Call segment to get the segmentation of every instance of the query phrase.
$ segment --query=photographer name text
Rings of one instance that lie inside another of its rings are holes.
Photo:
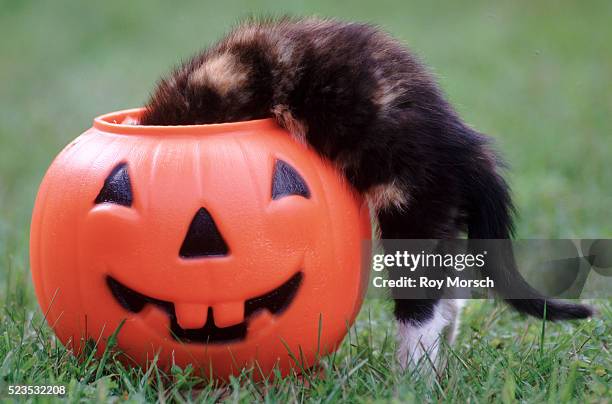
[[[481,279],[462,279],[458,277],[447,277],[444,279],[434,279],[422,276],[417,279],[405,276],[403,276],[398,279],[386,279],[380,276],[378,276],[373,278],[372,282],[374,287],[379,288],[424,288],[441,290],[443,288],[494,288],[494,281],[488,277]]]

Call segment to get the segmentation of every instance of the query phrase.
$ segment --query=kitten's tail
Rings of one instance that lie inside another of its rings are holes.
[[[487,261],[495,263],[485,267],[486,272],[494,281],[496,291],[512,306],[519,311],[542,319],[545,315],[547,320],[580,319],[590,317],[593,313],[593,309],[586,305],[569,303],[561,301],[547,299],[525,281],[517,269],[510,239],[513,232],[512,218],[514,210],[508,186],[504,179],[496,172],[496,164],[489,161],[477,168],[467,177],[465,186],[468,194],[468,238],[474,239],[474,244],[487,247]],[[485,241],[492,239],[506,239],[502,240]],[[510,297],[520,295],[520,299]],[[480,162],[487,161],[483,158]]]

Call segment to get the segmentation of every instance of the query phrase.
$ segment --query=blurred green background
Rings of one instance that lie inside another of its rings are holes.
[[[511,169],[509,176],[519,212],[518,238],[612,238],[612,23],[612,1],[567,2],[415,1],[227,1],[221,2],[101,1],[0,1],[0,306],[24,308],[28,319],[35,307],[28,272],[28,240],[30,215],[38,184],[54,156],[71,140],[90,126],[93,117],[110,111],[143,105],[156,80],[174,65],[221,36],[234,23],[247,15],[311,14],[377,23],[405,42],[432,68],[450,99],[467,122],[479,130],[495,137]],[[487,337],[494,313],[489,306],[479,312],[472,306],[464,346],[471,346],[472,338]],[[502,316],[501,342],[523,331],[510,314]],[[389,313],[372,302],[374,320],[388,324]],[[598,356],[602,345],[598,340],[586,345],[591,359]],[[19,324],[7,308],[3,324]],[[562,335],[574,335],[565,325],[554,329]],[[537,384],[548,371],[547,367],[533,377]],[[499,353],[513,359],[517,354],[509,348]],[[590,339],[591,325],[583,334]],[[490,346],[499,347],[496,336]],[[568,357],[564,347],[559,356]],[[523,343],[517,350],[528,350]],[[494,383],[509,383],[502,378]]]
[[[221,36],[234,23],[247,15],[312,14],[377,23],[401,39],[420,55],[438,77],[446,93],[468,123],[494,137],[511,168],[510,177],[519,211],[518,236],[524,238],[587,237],[600,238],[612,236],[612,172],[610,168],[612,148],[612,2],[581,2],[412,2],[383,0],[374,2],[324,1],[161,2],[143,1],[107,2],[42,2],[1,0],[0,9],[0,261],[26,268],[29,216],[38,185],[47,166],[63,146],[90,126],[92,118],[105,112],[142,105],[158,78],[177,63]]]

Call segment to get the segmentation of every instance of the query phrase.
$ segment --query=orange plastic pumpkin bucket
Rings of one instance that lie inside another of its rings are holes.
[[[311,366],[319,355],[335,351],[361,306],[369,269],[362,265],[362,240],[371,237],[367,204],[347,186],[333,166],[293,139],[271,119],[225,124],[163,127],[128,125],[121,122],[138,119],[140,109],[112,113],[96,118],[92,127],[67,146],[52,163],[43,180],[34,207],[31,231],[31,262],[33,279],[40,306],[62,343],[80,353],[87,338],[100,339],[102,351],[108,338],[123,320],[127,320],[118,335],[118,348],[126,354],[126,361],[144,366],[157,354],[161,367],[192,365],[203,374],[224,379],[257,362],[265,375],[277,364],[284,375],[295,365],[289,352]]]

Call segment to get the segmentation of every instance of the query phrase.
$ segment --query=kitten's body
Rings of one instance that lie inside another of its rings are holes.
[[[486,137],[465,125],[445,100],[432,78],[410,52],[398,42],[371,25],[312,19],[275,21],[249,22],[239,27],[217,44],[189,61],[160,83],[149,103],[141,121],[145,125],[199,124],[246,120],[273,116],[298,139],[311,145],[317,152],[335,162],[355,188],[368,197],[377,215],[382,239],[443,239],[456,237],[465,230],[472,239],[508,239],[512,232],[512,205],[507,185],[498,173],[498,163]],[[454,301],[424,300],[396,300],[395,313],[400,325],[400,359],[403,365],[410,360],[417,361],[426,350],[435,359],[439,335],[457,322],[458,306]],[[591,314],[587,307],[548,301],[546,314],[549,319],[582,318]],[[544,300],[534,293],[531,300],[508,300],[514,307],[531,315],[542,316]],[[517,280],[515,268],[509,267],[510,278]]]

